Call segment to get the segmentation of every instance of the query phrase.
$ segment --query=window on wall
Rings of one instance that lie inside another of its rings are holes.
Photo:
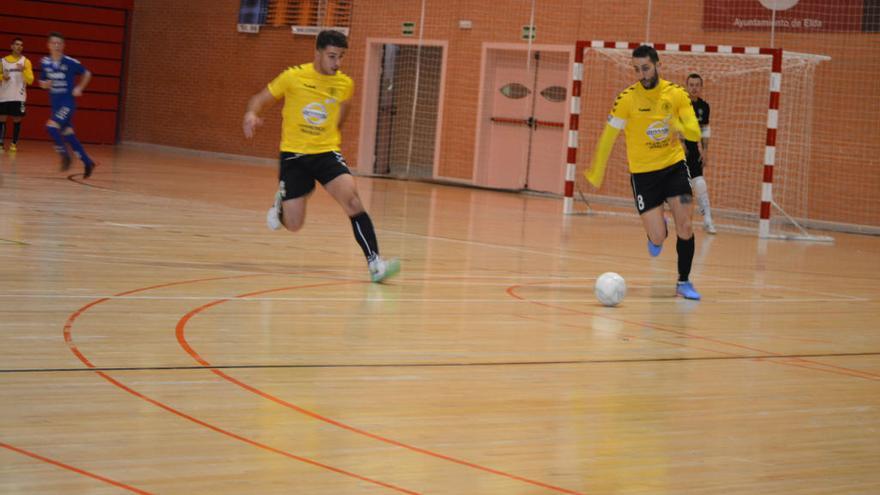
[[[241,0],[239,12],[239,24],[275,26],[294,26],[294,32],[316,31],[322,28],[335,28],[347,32],[351,22],[353,0]],[[304,28],[299,31],[295,28]]]
[[[270,0],[271,23],[276,26],[287,25],[324,27],[350,27],[353,0]]]
[[[269,0],[241,0],[238,19],[238,24],[253,25],[262,25],[266,24],[266,20]]]

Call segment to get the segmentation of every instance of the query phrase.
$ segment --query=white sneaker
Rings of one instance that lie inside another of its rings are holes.
[[[394,258],[387,260],[378,257],[372,261],[370,261],[368,265],[372,282],[378,283],[397,274],[400,270],[400,263],[398,259]]]
[[[704,230],[709,234],[716,234],[717,232],[716,228],[711,220],[707,221],[704,221]]]
[[[268,209],[266,219],[267,225],[270,230],[278,230],[283,227],[283,223],[281,219],[282,207],[282,194],[279,190],[276,194],[273,206]]]

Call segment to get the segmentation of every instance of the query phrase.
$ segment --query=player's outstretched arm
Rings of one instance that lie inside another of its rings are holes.
[[[584,172],[585,177],[596,189],[600,188],[603,182],[608,159],[611,153],[615,141],[620,131],[620,129],[609,124],[606,124],[598,142],[589,170]]]
[[[264,89],[250,98],[243,120],[243,132],[247,138],[252,138],[255,133],[256,127],[262,125],[263,121],[258,115],[263,109],[273,104],[277,100],[267,88]]]

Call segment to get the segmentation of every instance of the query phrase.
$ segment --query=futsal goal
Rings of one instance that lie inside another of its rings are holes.
[[[715,224],[721,230],[755,232],[762,238],[832,241],[832,237],[813,235],[803,227],[809,220],[812,108],[815,72],[818,65],[830,57],[788,52],[778,48],[768,48],[694,44],[650,43],[660,55],[660,77],[683,86],[689,73],[699,73],[704,82],[703,98],[711,105],[710,122],[711,132],[704,174],[708,184]],[[564,214],[592,213],[612,210],[616,206],[629,206],[634,211],[623,136],[618,139],[609,161],[602,189],[596,190],[583,178],[584,169],[589,166],[595,146],[617,94],[636,81],[631,64],[631,51],[642,43],[599,41],[578,41],[576,46],[569,114],[569,128],[564,207]]]

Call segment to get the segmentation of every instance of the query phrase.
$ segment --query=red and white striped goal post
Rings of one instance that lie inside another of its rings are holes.
[[[574,214],[574,193],[582,83],[584,78],[584,53],[587,48],[625,49],[632,50],[644,44],[652,46],[659,52],[680,52],[762,55],[771,57],[771,72],[769,84],[769,97],[760,212],[759,237],[769,237],[770,217],[772,198],[773,168],[775,163],[776,145],[781,88],[783,51],[779,48],[745,47],[740,46],[666,43],[639,43],[633,42],[592,40],[594,41],[578,41],[576,45],[569,117],[569,131],[564,193],[563,214]]]

